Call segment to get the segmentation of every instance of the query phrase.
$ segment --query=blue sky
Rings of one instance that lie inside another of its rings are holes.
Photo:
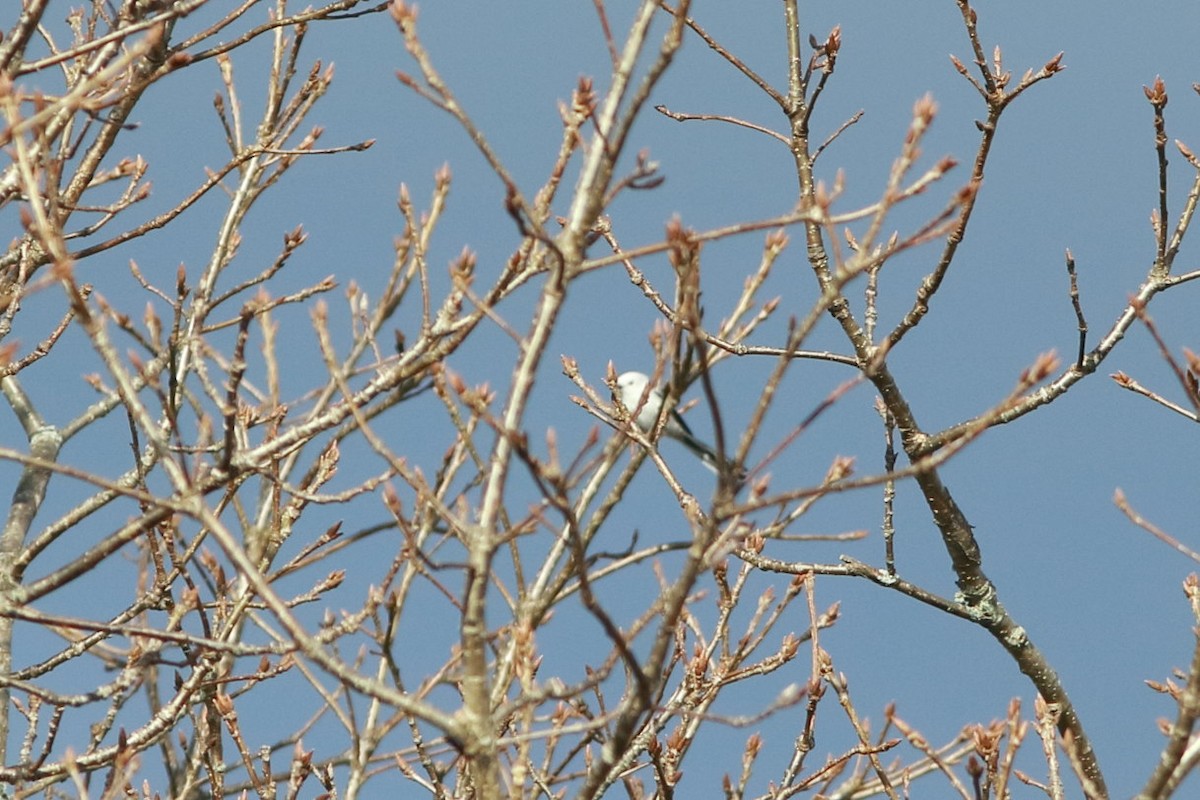
[[[968,418],[1001,398],[1040,351],[1074,354],[1077,329],[1066,291],[1064,249],[1074,252],[1093,345],[1140,282],[1154,253],[1148,218],[1157,188],[1150,111],[1141,89],[1161,74],[1168,83],[1170,137],[1200,143],[1200,101],[1191,90],[1198,17],[1187,3],[1156,4],[1154,13],[1122,3],[1022,3],[981,5],[980,28],[985,44],[1002,46],[1006,65],[1017,77],[1064,50],[1065,72],[1028,92],[1007,111],[966,242],[928,320],[890,359],[922,422],[930,431]],[[1173,705],[1144,686],[1188,662],[1193,621],[1179,585],[1195,566],[1132,527],[1111,504],[1117,486],[1157,524],[1187,540],[1195,535],[1196,489],[1187,422],[1117,388],[1105,375],[1121,369],[1182,400],[1143,331],[1135,329],[1100,372],[1047,409],[989,433],[945,467],[945,477],[978,532],[987,570],[1008,607],[1057,666],[1100,752],[1114,796],[1130,795],[1142,784],[1162,744],[1154,720],[1173,714]],[[925,144],[924,166],[949,153],[964,163],[924,204],[896,216],[894,226],[913,225],[966,176],[984,111],[980,99],[950,65],[950,52],[969,62],[968,44],[954,4],[850,3],[806,5],[803,20],[818,38],[840,23],[844,42],[837,69],[814,120],[818,140],[861,108],[865,115],[824,156],[817,173],[826,180],[845,170],[845,210],[876,198],[919,97],[931,92],[941,111]],[[605,60],[587,4],[494,4],[464,17],[454,4],[424,4],[419,28],[439,67],[524,187],[540,182],[556,138],[555,106],[579,74],[603,75]],[[876,587],[825,578],[817,585],[819,601],[843,601],[843,621],[822,640],[851,680],[861,711],[878,721],[883,704],[897,700],[901,715],[941,742],[966,722],[998,717],[1012,695],[1032,714],[1032,690],[985,633]],[[696,229],[782,213],[796,201],[788,152],[767,137],[716,123],[676,123],[650,113],[636,127],[629,146],[648,147],[668,178],[661,189],[624,198],[613,211],[614,227],[626,247],[656,240],[674,213]],[[466,226],[459,238],[447,226],[441,237],[448,258],[463,241],[499,259],[511,245],[512,232],[495,210],[501,191],[445,117],[399,92],[397,174],[418,187],[443,159],[455,168],[454,213]],[[573,300],[555,344],[598,382],[609,358],[623,368],[645,367],[654,312],[616,270],[589,278]],[[652,99],[677,111],[736,115],[779,130],[784,123],[771,103],[693,37]],[[780,483],[813,481],[834,454],[855,455],[863,473],[879,470],[881,447],[869,389],[861,386],[819,422],[775,473]],[[779,4],[697,3],[692,10],[714,36],[778,86],[784,75],[784,44]],[[865,543],[771,549],[776,557],[833,560],[842,551],[879,564],[879,498],[867,493],[825,502],[800,527],[812,533],[864,527],[874,534]],[[948,595],[954,591],[947,561],[916,492],[909,483],[900,489],[898,547],[901,574]],[[705,306],[718,316],[761,243],[752,236],[705,250]],[[848,375],[838,368],[814,363],[797,367],[778,421],[804,414]],[[885,319],[905,308],[938,250],[929,246],[891,265],[883,281]],[[1151,312],[1176,348],[1196,341],[1195,288],[1184,286],[1157,301]],[[561,396],[571,391],[549,363],[538,390],[548,420],[565,440],[582,436],[587,423]],[[714,378],[727,416],[749,413],[745,387],[761,385],[769,363],[726,363]],[[794,244],[772,286],[793,313],[803,313],[815,290],[800,248]],[[669,500],[648,490],[631,511],[639,525],[678,529]],[[503,366],[467,356],[455,367],[504,387]],[[1185,161],[1172,149],[1172,209],[1177,209],[1192,177]],[[796,719],[781,717],[767,735],[776,747],[789,748]],[[824,324],[813,340],[845,352],[834,325]],[[662,260],[640,266],[668,286],[669,269]],[[1179,263],[1189,270],[1194,248],[1187,245]],[[687,457],[668,443],[668,458]]]
[[[1158,201],[1151,112],[1141,89],[1161,74],[1169,90],[1168,133],[1200,150],[1200,99],[1193,90],[1200,15],[1182,0],[1143,7],[1107,0],[1098,3],[1038,2],[979,4],[981,39],[1003,48],[1005,64],[1017,77],[1063,51],[1066,71],[1028,91],[1006,112],[967,239],[929,317],[888,359],[927,431],[972,417],[1001,399],[1038,354],[1053,349],[1069,360],[1077,343],[1062,254],[1073,251],[1093,346],[1143,279],[1154,252],[1148,217]],[[944,468],[945,479],[973,524],[1002,600],[1056,666],[1094,739],[1114,797],[1131,795],[1144,782],[1162,746],[1155,719],[1175,713],[1173,704],[1145,687],[1190,660],[1193,621],[1179,584],[1196,566],[1132,526],[1111,504],[1117,487],[1154,523],[1196,547],[1197,496],[1191,423],[1117,387],[1106,375],[1121,369],[1180,402],[1183,396],[1143,330],[1136,327],[1099,371],[1054,404],[980,438]],[[389,16],[313,27],[308,54],[336,64],[336,82],[316,114],[326,147],[375,138],[369,152],[309,159],[253,217],[240,258],[255,266],[272,258],[284,232],[302,223],[311,237],[278,291],[328,275],[370,286],[385,276],[402,222],[394,204],[402,181],[423,208],[442,163],[453,169],[454,187],[429,260],[440,269],[466,246],[478,252],[480,276],[494,275],[519,239],[503,207],[503,187],[451,119],[401,86],[394,71],[413,69]],[[968,175],[984,104],[950,64],[950,53],[970,62],[968,43],[955,4],[858,2],[804,4],[802,22],[818,39],[840,24],[844,47],[812,125],[818,141],[861,109],[864,116],[824,153],[817,172],[825,182],[844,170],[846,191],[837,208],[848,211],[877,199],[918,99],[929,92],[940,106],[920,166],[952,154],[961,167],[889,223],[908,230],[941,206]],[[421,3],[419,31],[437,67],[527,193],[543,182],[561,134],[557,109],[583,74],[606,86],[607,60],[591,3]],[[822,639],[853,688],[861,712],[878,721],[887,702],[936,742],[950,738],[962,724],[999,717],[1013,695],[1032,713],[1032,689],[986,633],[875,586],[824,577],[817,582],[818,606],[840,600],[843,620]],[[649,110],[632,131],[626,160],[647,147],[667,179],[659,189],[623,196],[611,210],[614,231],[626,248],[657,241],[673,215],[698,230],[785,213],[796,204],[796,183],[787,148],[766,136],[714,122],[676,123]],[[539,379],[528,432],[535,443],[553,426],[566,453],[583,442],[594,422],[568,399],[575,389],[560,373],[558,354],[574,357],[589,380],[599,386],[606,364],[649,371],[647,338],[658,315],[616,266],[577,282]],[[145,214],[170,206],[223,158],[222,135],[207,99],[221,87],[211,64],[157,86],[124,146],[150,160],[156,192]],[[786,125],[772,102],[692,36],[651,100],[676,111],[735,115],[781,131]],[[881,470],[881,436],[868,385],[852,391],[771,468],[776,487],[810,485],[836,455],[855,456],[861,475]],[[785,79],[785,53],[780,3],[696,1],[692,12],[713,35],[778,87]],[[772,557],[831,562],[841,553],[881,564],[880,498],[871,491],[830,498],[802,520],[797,532],[871,531],[859,543],[771,545]],[[153,234],[133,248],[81,265],[98,276],[121,271],[129,258],[164,276],[182,262],[198,269],[213,241],[221,200],[212,197],[169,234]],[[897,504],[897,559],[902,576],[949,596],[955,587],[945,554],[913,484],[904,483]],[[615,550],[635,528],[646,538],[677,539],[687,531],[658,476],[647,467],[611,528]],[[748,235],[704,249],[704,306],[714,322],[724,314],[760,253],[761,235]],[[804,315],[816,293],[798,229],[765,294],[782,296],[784,312],[753,341],[780,345],[787,314]],[[852,375],[844,368],[817,362],[796,365],[771,424],[783,432]],[[774,362],[743,359],[722,364],[713,377],[728,423],[743,424]],[[881,327],[894,323],[940,252],[935,244],[894,260],[882,277]],[[513,344],[494,329],[450,360],[467,382],[508,387]],[[1200,348],[1195,286],[1184,285],[1157,298],[1150,310],[1171,346]],[[719,773],[738,769],[725,741],[702,741],[714,750],[685,776],[699,797],[715,795]],[[677,445],[662,450],[702,499],[711,491],[711,477]],[[251,49],[233,60],[249,107],[266,65]],[[762,725],[770,746],[786,752],[798,731],[796,715],[784,714]],[[1191,169],[1171,147],[1171,210],[1176,214],[1191,182]],[[528,290],[499,310],[518,330],[526,327],[534,293]],[[828,319],[806,345],[849,351]],[[662,290],[671,288],[670,267],[662,257],[638,264]],[[572,642],[570,626],[550,626],[539,643],[548,650]],[[612,587],[614,609],[635,616],[638,592]],[[295,317],[297,362],[313,352],[304,316]],[[60,385],[48,382],[27,387],[48,406],[63,402]],[[429,419],[396,419],[395,435],[419,437]],[[624,32],[632,3],[610,3],[614,33]],[[74,463],[103,463],[103,453],[80,445]],[[707,437],[707,414],[697,408],[688,419]],[[1196,247],[1187,243],[1178,264],[1194,269]],[[787,680],[806,679],[804,656]]]

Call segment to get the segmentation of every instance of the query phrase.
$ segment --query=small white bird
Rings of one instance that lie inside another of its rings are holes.
[[[638,427],[647,432],[653,431],[665,400],[657,388],[649,388],[649,377],[641,372],[631,371],[621,374],[617,379],[615,399],[619,398],[621,405],[631,413]],[[696,437],[682,417],[673,408],[663,427],[664,434],[680,442],[700,458],[703,463],[715,473],[720,474],[720,459],[714,450]]]

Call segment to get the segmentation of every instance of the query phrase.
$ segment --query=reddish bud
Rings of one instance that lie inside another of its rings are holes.
[[[1156,76],[1154,83],[1151,87],[1143,86],[1143,90],[1147,99],[1156,109],[1160,110],[1166,106],[1168,99],[1165,88],[1165,84],[1161,76]]]

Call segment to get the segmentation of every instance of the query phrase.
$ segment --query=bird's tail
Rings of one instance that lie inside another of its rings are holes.
[[[731,473],[734,483],[734,491],[740,490],[747,478],[746,468],[724,460],[710,447],[698,439],[687,430],[683,435],[678,437],[679,441],[695,454],[702,462],[708,468],[719,477],[726,473]]]

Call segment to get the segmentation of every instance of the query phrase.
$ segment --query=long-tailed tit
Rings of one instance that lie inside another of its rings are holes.
[[[658,389],[650,388],[648,375],[631,370],[620,375],[617,380],[615,398],[631,413],[638,427],[648,433],[655,428],[665,399]],[[664,434],[680,442],[700,458],[703,463],[715,473],[720,474],[720,459],[714,450],[696,437],[682,417],[673,408],[663,427]]]

